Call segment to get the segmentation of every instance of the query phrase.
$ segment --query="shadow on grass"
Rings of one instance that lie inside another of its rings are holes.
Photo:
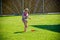
[[[25,32],[22,31],[20,32],[14,32],[14,34],[23,33]]]
[[[60,33],[60,25],[30,25],[30,26],[42,29],[45,29],[51,31]]]

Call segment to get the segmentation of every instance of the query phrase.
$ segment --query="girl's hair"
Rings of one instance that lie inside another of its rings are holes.
[[[26,7],[23,11],[23,12],[28,11],[29,13],[29,9],[27,8]]]
[[[27,8],[25,8],[25,11],[29,11],[29,9]]]

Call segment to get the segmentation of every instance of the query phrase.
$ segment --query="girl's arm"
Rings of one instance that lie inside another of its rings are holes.
[[[28,18],[29,19],[31,19],[29,15]]]

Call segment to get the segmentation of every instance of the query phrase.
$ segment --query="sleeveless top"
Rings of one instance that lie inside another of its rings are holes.
[[[27,19],[28,17],[28,13],[24,12],[23,11],[22,18],[23,19]]]

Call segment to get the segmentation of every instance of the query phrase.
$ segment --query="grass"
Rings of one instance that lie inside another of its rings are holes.
[[[60,40],[60,18],[59,20],[60,15],[30,15],[31,19],[30,21],[28,18],[28,23],[29,25],[27,31],[28,32],[23,32],[24,28],[24,26],[21,19],[21,16],[4,16],[2,17],[1,15],[0,20],[0,40]],[[33,32],[30,30],[34,29],[36,31]]]

